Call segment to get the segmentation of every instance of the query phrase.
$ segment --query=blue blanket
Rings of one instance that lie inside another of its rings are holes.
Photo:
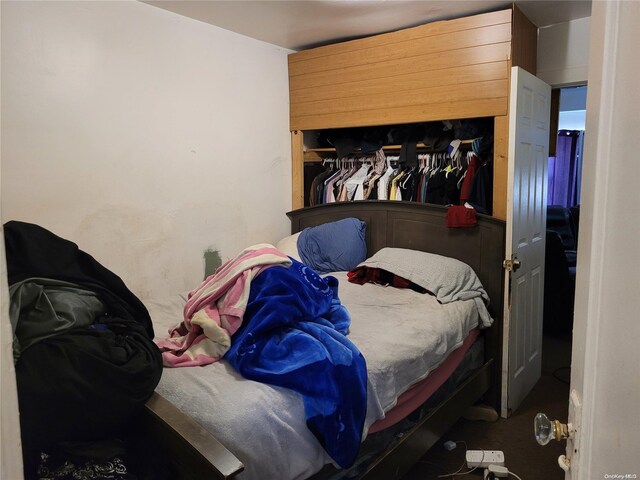
[[[344,469],[355,461],[361,441],[367,402],[367,379],[365,359],[356,347],[345,337],[350,323],[350,316],[338,298],[338,281],[333,277],[321,278],[314,270],[294,260],[289,268],[273,267],[264,271],[252,281],[250,294],[242,326],[232,337],[232,346],[224,357],[246,378],[291,389],[302,395],[307,425],[334,461]]]

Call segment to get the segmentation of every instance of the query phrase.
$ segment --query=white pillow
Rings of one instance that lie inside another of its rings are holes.
[[[385,247],[359,265],[359,267],[380,268],[400,276],[430,291],[443,303],[448,303],[465,297],[467,293],[474,292],[473,294],[481,293],[484,298],[488,299],[484,290],[474,271],[466,264],[456,259],[426,252],[409,249]]]
[[[299,236],[301,232],[288,236],[280,240],[276,245],[276,249],[296,260],[302,263],[302,261],[298,253],[297,242]]]
[[[456,259],[435,254],[408,249],[385,247],[363,262],[356,268],[378,268],[391,272],[424,288],[436,296],[440,303],[448,303],[459,300],[475,299],[484,325],[489,327],[492,321],[485,304],[489,302],[488,296],[476,274],[470,266]]]

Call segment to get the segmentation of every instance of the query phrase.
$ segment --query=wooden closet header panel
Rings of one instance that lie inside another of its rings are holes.
[[[451,119],[507,115],[509,70],[511,57],[511,9],[459,19],[437,22],[399,31],[295,53],[289,56],[291,131],[379,125]]]

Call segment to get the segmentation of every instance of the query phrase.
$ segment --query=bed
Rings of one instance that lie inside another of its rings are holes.
[[[339,281],[340,299],[351,315],[349,338],[360,350],[367,361],[367,405],[364,431],[367,438],[361,449],[368,461],[358,461],[349,478],[400,478],[453,424],[467,408],[479,400],[496,407],[499,382],[497,371],[501,341],[502,257],[504,250],[504,222],[480,215],[476,228],[448,229],[445,222],[446,208],[405,202],[368,201],[334,204],[297,210],[289,213],[293,235],[303,229],[354,217],[366,223],[366,253],[368,258],[391,248],[433,253],[460,260],[474,269],[490,299],[489,311],[493,321],[491,327],[482,329],[482,312],[473,298],[442,305],[432,295],[422,295],[410,290],[370,284],[359,285],[348,282],[346,272],[331,272]],[[330,458],[306,426],[303,404],[298,394],[286,389],[244,379],[224,360],[205,367],[166,369],[154,396],[148,403],[142,429],[158,447],[167,451],[171,460],[171,478],[319,478],[342,478],[347,473],[334,467]],[[181,313],[186,297],[177,296],[147,302],[157,336],[172,326]],[[388,329],[390,317],[396,317],[401,327]],[[424,327],[425,311],[432,320],[428,329]],[[422,390],[414,385],[431,384]],[[445,381],[454,374],[455,380]]]

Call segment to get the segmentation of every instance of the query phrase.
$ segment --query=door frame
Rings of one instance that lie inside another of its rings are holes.
[[[637,187],[636,167],[637,147],[633,140],[637,135],[637,113],[640,109],[640,94],[637,88],[637,79],[640,75],[640,60],[634,47],[640,43],[640,34],[636,25],[640,12],[640,5],[636,2],[609,1],[592,3],[585,147],[576,280],[576,290],[569,406],[569,421],[576,430],[574,438],[567,442],[566,456],[571,458],[571,468],[566,474],[566,479],[587,477],[600,478],[607,474],[639,474],[637,455],[637,434],[640,424],[635,411],[640,393],[637,366],[640,362],[640,351],[637,347],[640,329],[637,317],[640,306],[640,298],[629,285],[640,285],[640,274],[635,266],[640,262],[637,243],[640,233],[640,225],[622,212],[628,208],[637,215],[630,192]]]

